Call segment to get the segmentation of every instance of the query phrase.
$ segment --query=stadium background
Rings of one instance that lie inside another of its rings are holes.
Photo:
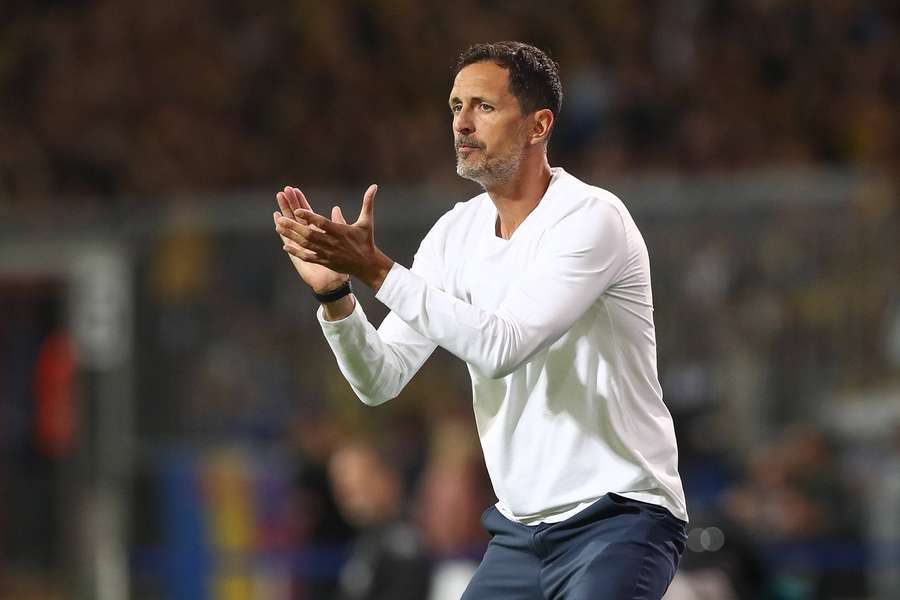
[[[314,302],[284,257],[270,225],[275,191],[288,184],[300,186],[320,210],[338,204],[354,215],[366,183],[379,182],[377,241],[391,256],[408,265],[418,241],[440,213],[478,190],[455,177],[446,99],[454,55],[473,42],[516,38],[545,48],[560,62],[566,97],[550,150],[552,163],[622,196],[647,238],[653,272],[661,379],[679,436],[680,462],[693,522],[690,542],[671,598],[898,598],[900,571],[900,5],[891,0],[610,0],[603,2],[390,1],[212,0],[175,3],[43,0],[0,4],[0,599],[98,598],[329,599],[355,535],[334,505],[326,467],[330,454],[355,438],[373,439],[404,477],[410,519],[422,532],[436,575],[463,572],[486,543],[476,521],[491,497],[472,424],[468,378],[461,363],[439,351],[398,400],[377,409],[365,408],[348,391],[317,328]],[[362,293],[370,317],[379,320],[385,311]]]

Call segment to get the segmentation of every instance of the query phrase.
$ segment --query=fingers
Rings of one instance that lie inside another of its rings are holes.
[[[286,218],[279,216],[275,216],[276,230],[286,241],[289,240],[307,249],[311,247],[321,247],[329,242],[327,234],[317,227],[295,220]]]
[[[283,193],[287,201],[289,208],[290,214],[285,214],[286,217],[291,217],[296,209],[300,207],[300,203],[295,193],[295,188],[287,186],[284,189]]]
[[[277,231],[279,227],[279,219],[283,218],[289,221],[284,225],[288,228],[291,222],[292,223],[296,222],[304,226],[309,226],[309,224],[304,220],[289,216],[288,217],[284,217],[280,211],[274,211],[273,214],[273,220],[275,224]],[[322,230],[312,225],[312,229],[321,233],[325,233]]]
[[[286,242],[282,249],[292,257],[299,259],[306,263],[321,265],[331,268],[333,265],[327,260],[315,252],[301,247],[291,242]]]
[[[289,240],[280,232],[279,225],[279,220],[284,218],[281,212],[275,211],[273,214],[273,219],[275,226],[276,231],[280,236],[283,243],[285,243]]]
[[[312,262],[314,263],[318,261],[318,255],[313,251],[305,249],[292,242],[288,241],[283,246],[283,250],[289,254],[305,262]]]
[[[373,222],[374,214],[374,201],[378,188],[377,184],[372,184],[367,189],[364,195],[363,202],[359,217],[356,223],[369,224]]]
[[[294,187],[286,186],[283,191],[277,193],[276,198],[280,209],[285,217],[290,218],[296,210],[304,209],[312,211],[311,207],[302,191],[298,188]]]
[[[276,199],[280,210],[282,215],[289,218],[293,216],[293,212],[291,209],[289,201],[287,197],[286,192],[278,192],[276,195]],[[285,188],[286,191],[289,188]]]
[[[305,196],[302,191],[298,188],[293,188],[296,197],[298,202],[298,208],[306,209],[311,211],[312,209]]]
[[[346,221],[339,206],[334,206],[332,209],[332,216],[331,218],[333,222],[340,224],[347,225]]]
[[[281,236],[284,250],[290,255],[306,262],[316,262],[320,259],[314,251],[301,246],[315,243],[316,236],[322,236],[326,232],[321,228],[310,224],[306,219],[294,217],[294,211],[305,209],[311,211],[310,205],[301,191],[297,188],[285,187],[283,191],[276,194],[276,200],[280,210],[273,213],[273,219],[277,233]]]
[[[335,224],[327,218],[306,209],[299,209],[294,212],[295,218],[300,219],[308,223],[312,228],[312,226],[316,227],[320,232],[331,233],[335,231]]]

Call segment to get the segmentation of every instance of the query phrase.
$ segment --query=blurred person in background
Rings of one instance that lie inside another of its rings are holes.
[[[477,445],[469,425],[457,417],[439,417],[431,432],[431,448],[420,483],[416,514],[433,562],[432,588],[428,600],[458,600],[466,589],[484,553],[488,540],[480,524],[480,518],[487,496],[483,479],[483,472]]]
[[[726,493],[723,506],[726,515],[753,535],[757,543],[767,545],[781,564],[777,565],[771,592],[777,597],[791,597],[785,589],[806,589],[806,597],[829,599],[852,598],[866,589],[864,562],[858,553],[848,554],[846,549],[858,543],[862,535],[862,499],[853,492],[836,459],[834,444],[823,432],[812,426],[794,426],[770,443],[760,447],[748,467],[746,477]],[[804,561],[797,561],[796,549],[809,549]]]
[[[334,598],[337,594],[340,572],[356,534],[356,530],[348,521],[338,506],[329,471],[329,462],[334,453],[343,446],[347,434],[339,421],[332,415],[318,408],[311,409],[307,406],[291,424],[292,462],[295,468],[293,484],[297,508],[297,535],[298,549],[312,557],[310,563],[317,566],[316,572],[297,572],[293,583],[302,598]]]
[[[699,514],[695,509],[693,513],[686,551],[679,566],[679,570],[666,595],[664,600],[758,600],[769,595],[767,585],[770,575],[760,544],[747,530],[717,511],[709,511]]]
[[[468,364],[473,386],[475,415],[487,465],[499,502],[481,517],[492,540],[464,596],[464,600],[542,598],[661,599],[675,572],[686,538],[687,510],[678,469],[674,428],[658,382],[648,253],[641,235],[624,204],[610,192],[590,186],[548,163],[547,145],[563,99],[557,64],[538,48],[514,41],[474,45],[459,57],[449,101],[459,176],[478,182],[486,192],[446,213],[423,240],[410,271],[396,263],[374,246],[374,185],[367,189],[358,221],[348,226],[339,207],[333,207],[330,220],[315,213],[297,187],[276,194],[282,212],[272,215],[284,248],[320,303],[320,324],[346,378],[363,403],[377,405],[395,397],[439,344]],[[376,297],[392,310],[376,332],[351,292],[351,273],[376,292]]]
[[[357,441],[339,448],[330,459],[328,467],[329,477],[338,506],[345,518],[360,531],[349,557],[341,572],[339,584],[339,600],[422,600],[427,597],[430,586],[430,567],[424,545],[415,528],[405,520],[405,508],[404,487],[401,475],[386,455],[373,444]]]

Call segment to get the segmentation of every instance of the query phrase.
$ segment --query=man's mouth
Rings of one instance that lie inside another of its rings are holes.
[[[481,150],[481,147],[476,145],[470,144],[457,144],[456,149],[457,153],[465,155],[469,154],[477,150]]]
[[[455,146],[458,151],[462,151],[464,150],[469,151],[482,148],[481,144],[477,142],[471,142],[467,140],[461,140],[456,142]]]

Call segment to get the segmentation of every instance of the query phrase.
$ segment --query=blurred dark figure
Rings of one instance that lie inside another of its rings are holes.
[[[0,281],[0,598],[53,599],[63,597],[58,580],[71,556],[69,548],[74,548],[75,530],[69,526],[76,514],[72,500],[79,492],[76,470],[79,446],[83,441],[78,429],[79,391],[78,366],[74,343],[64,325],[64,288],[54,281],[36,279]]]
[[[339,596],[340,600],[421,600],[427,597],[430,585],[430,566],[424,546],[415,528],[405,520],[405,504],[403,481],[398,469],[373,445],[362,442],[355,442],[336,451],[329,462],[329,475],[338,506],[347,521],[359,528],[360,534],[340,575]]]
[[[312,409],[302,412],[295,422],[292,431],[295,446],[297,471],[295,480],[299,510],[298,538],[298,550],[303,557],[300,568],[296,569],[294,586],[300,598],[314,600],[335,598],[340,568],[346,557],[346,548],[354,538],[354,531],[340,513],[329,478],[328,467],[329,459],[341,445],[346,434],[337,420]]]
[[[417,499],[416,518],[433,561],[432,588],[427,600],[459,600],[483,557],[489,539],[480,522],[480,517],[489,500],[487,491],[486,471],[481,458],[478,442],[469,422],[457,416],[435,418],[436,424],[430,432],[431,443],[425,468],[421,478]]]
[[[725,510],[735,521],[754,534],[758,542],[769,547],[769,563],[777,567],[772,592],[775,597],[797,597],[829,600],[856,596],[866,589],[864,556],[852,548],[860,548],[862,534],[860,497],[853,492],[841,470],[833,442],[821,431],[809,425],[789,428],[773,443],[760,449],[748,469],[746,480],[726,494]],[[802,589],[802,594],[786,591]]]
[[[760,545],[742,526],[714,509],[698,515],[692,514],[686,551],[682,557],[677,574],[663,600],[756,600],[767,597],[767,587],[770,576]]]

